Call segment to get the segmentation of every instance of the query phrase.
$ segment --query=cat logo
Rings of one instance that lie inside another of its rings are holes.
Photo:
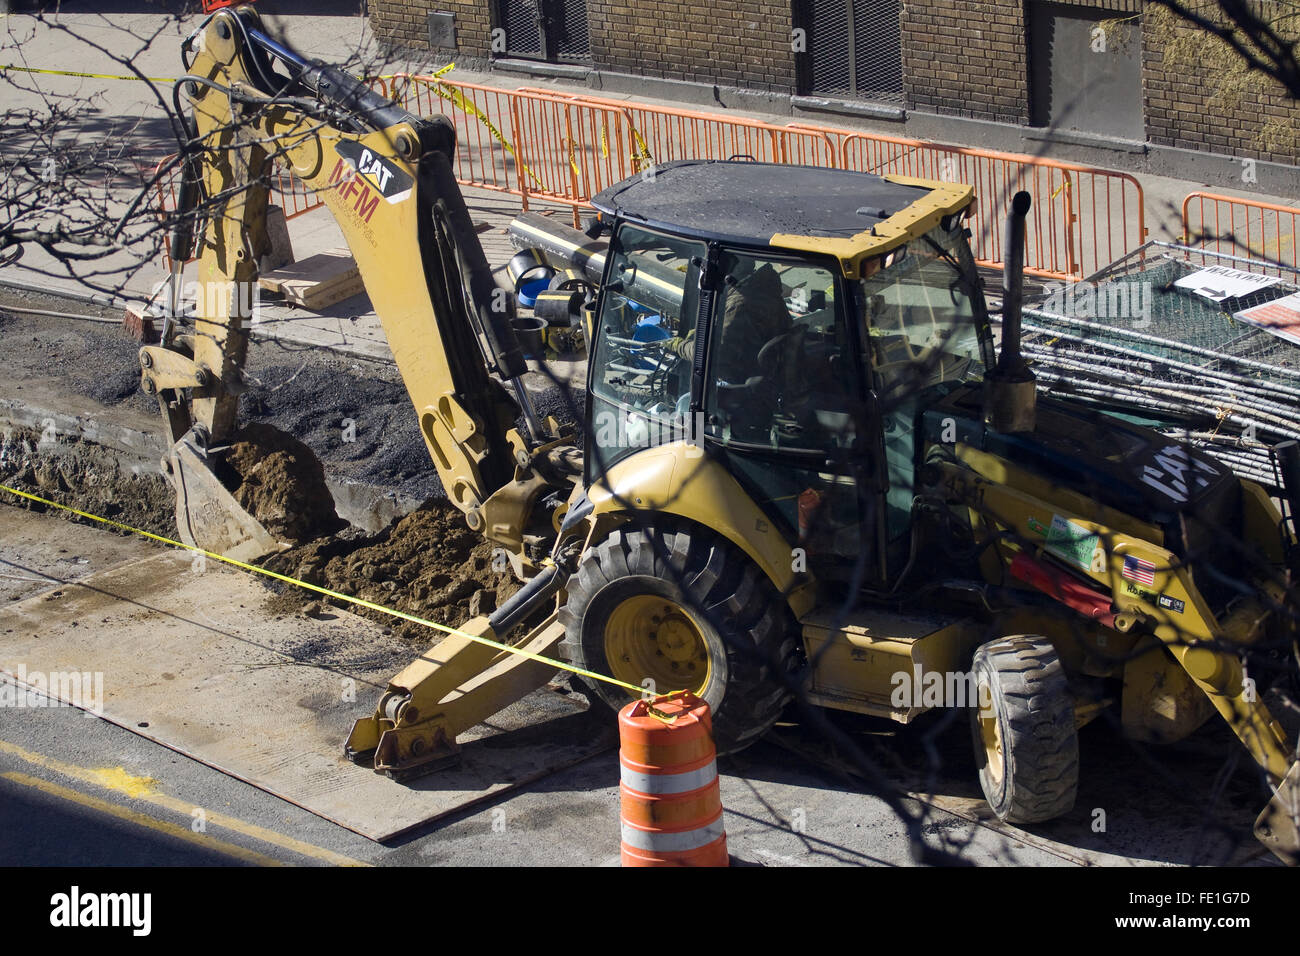
[[[363,149],[359,158],[357,166],[359,172],[371,178],[381,194],[385,193],[394,171],[389,168],[376,156],[367,149]]]
[[[343,166],[348,167],[387,202],[396,203],[406,198],[413,185],[413,178],[392,162],[356,141],[346,140],[339,143],[336,148]],[[335,176],[336,180],[343,177]]]

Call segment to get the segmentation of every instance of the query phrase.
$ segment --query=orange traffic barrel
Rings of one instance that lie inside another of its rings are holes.
[[[728,861],[709,704],[689,692],[680,692],[650,701],[640,700],[625,706],[619,713],[620,731],[622,866],[728,866]]]

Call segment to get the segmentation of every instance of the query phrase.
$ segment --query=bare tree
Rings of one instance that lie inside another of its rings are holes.
[[[159,7],[148,16],[117,22],[109,16],[64,16],[54,7],[26,16],[5,18],[0,46],[0,86],[5,104],[0,125],[0,203],[0,263],[16,263],[30,275],[69,278],[97,293],[120,294],[140,271],[160,267],[167,238],[179,223],[173,195],[185,160],[197,157],[208,145],[192,136],[185,120],[187,86],[145,70],[143,62],[175,64],[153,72],[183,74],[182,52],[205,19]],[[368,46],[360,45],[338,65],[365,77],[391,68],[390,61]],[[247,127],[264,110],[289,101],[282,97],[249,101],[224,130]],[[59,63],[31,62],[27,51],[30,41],[40,34],[58,41]],[[219,214],[230,196],[205,196],[184,215],[195,224]],[[120,98],[94,89],[105,82],[132,86],[133,112],[124,113]],[[112,65],[95,74],[77,72],[76,65],[87,60]],[[266,141],[267,173],[274,169],[278,144]],[[301,103],[306,124],[320,121],[310,103]],[[275,37],[279,32],[272,21],[266,28]],[[269,175],[257,185],[270,186]]]

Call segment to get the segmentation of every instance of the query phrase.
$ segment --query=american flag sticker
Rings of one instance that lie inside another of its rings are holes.
[[[1147,585],[1153,585],[1156,568],[1152,563],[1133,556],[1125,555],[1122,573],[1122,577]]]

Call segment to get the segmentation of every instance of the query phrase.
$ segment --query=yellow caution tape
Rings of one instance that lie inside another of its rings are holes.
[[[436,81],[454,68],[455,64],[451,63],[432,74],[425,76],[407,77],[411,80],[435,81],[428,84],[430,89],[438,96],[449,101],[457,108],[479,120],[515,161],[517,166],[530,176],[538,185],[545,189],[545,184],[527,165],[520,160],[513,146],[490,119],[458,89],[446,86]],[[396,74],[388,77],[378,77],[382,79],[396,78]]]
[[[173,83],[178,79],[173,77],[164,78],[158,77],[142,77],[134,75],[116,75],[34,68],[14,65],[0,65],[0,71],[11,71],[41,74],[114,80],[128,80]]]
[[[648,160],[652,167],[654,164],[654,160],[648,147],[635,125],[628,121],[630,131],[633,137],[638,151],[633,156],[634,170],[640,171],[636,168],[642,160]]]
[[[645,701],[648,714],[664,723],[673,723],[679,718],[680,714],[670,714],[655,707],[655,704],[666,703],[676,697],[687,695],[688,690],[680,690],[656,696]]]
[[[645,693],[646,689],[517,647],[461,631],[426,619],[353,596],[341,593],[254,565],[121,523],[7,486],[0,485],[0,490],[37,503],[54,508],[171,546],[228,564],[238,568],[300,587],[340,601],[362,607],[520,656],[590,679],[614,685],[630,691],[639,696]]]
[[[526,173],[545,190],[545,184],[527,165],[520,161],[515,149],[486,115],[457,89],[445,87],[437,83],[432,83],[431,87],[438,96],[448,100],[464,112],[476,118],[486,126],[490,133],[515,160],[518,167]],[[177,82],[177,78],[146,77],[79,72],[26,67],[15,65],[0,65],[0,70],[52,75],[113,80],[128,80],[172,83]],[[413,79],[436,80],[452,70],[456,64],[452,63],[427,76],[407,78]],[[379,75],[371,79],[388,80],[397,79],[400,74]],[[644,144],[633,129],[642,150]],[[578,167],[570,159],[576,172]]]

